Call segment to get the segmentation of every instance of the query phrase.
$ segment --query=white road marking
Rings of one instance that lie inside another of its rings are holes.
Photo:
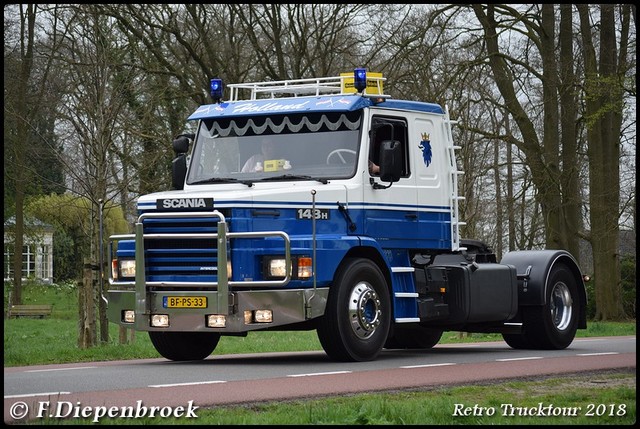
[[[73,370],[88,369],[97,368],[94,366],[89,366],[85,367],[81,367],[63,368],[46,369],[34,370],[28,370],[24,372],[43,372],[62,371]]]
[[[445,366],[456,365],[456,363],[441,363],[437,364],[433,364],[417,365],[406,366],[402,366],[399,368],[408,369],[417,368],[434,367]]]
[[[299,374],[287,375],[289,377],[300,377],[313,376],[328,375],[341,374],[345,374],[352,373],[352,371],[335,371],[333,372],[312,373],[303,374]]]
[[[535,357],[512,358],[506,359],[497,359],[495,360],[501,362],[512,361],[531,360],[539,359],[543,359],[543,357],[533,356]]]
[[[70,392],[44,392],[42,393],[25,394],[15,395],[8,395],[4,396],[4,399],[19,398],[23,398],[39,396],[49,396],[64,395],[72,393]]]
[[[226,381],[218,380],[213,381],[192,382],[184,383],[165,384],[159,385],[150,385],[147,387],[157,388],[168,387],[185,386],[196,385],[213,384],[226,383]]]
[[[601,352],[599,353],[591,353],[577,354],[577,356],[592,356],[609,355],[616,355],[620,353],[616,352]]]

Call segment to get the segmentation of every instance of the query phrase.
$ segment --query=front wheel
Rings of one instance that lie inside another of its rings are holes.
[[[346,261],[337,272],[330,290],[324,316],[318,320],[317,334],[323,348],[329,357],[338,361],[367,361],[375,359],[382,349],[388,334],[391,320],[391,308],[389,294],[384,276],[378,266],[366,259],[352,258]]]
[[[149,336],[154,347],[164,358],[175,361],[202,360],[209,356],[215,349],[220,339],[220,334],[209,332],[175,332],[149,331]]]
[[[565,264],[560,264],[553,267],[550,273],[548,282],[546,286],[545,304],[541,306],[526,306],[521,308],[523,327],[523,334],[504,334],[503,338],[512,348],[521,349],[563,349],[569,346],[573,340],[577,330],[580,305],[580,299],[577,292],[577,281],[570,269]]]

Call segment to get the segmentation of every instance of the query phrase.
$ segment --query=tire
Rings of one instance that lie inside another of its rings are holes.
[[[530,349],[534,348],[527,339],[524,334],[502,334],[504,340],[511,348],[518,349]]]
[[[396,326],[394,329],[394,334],[388,338],[385,344],[385,348],[390,349],[429,349],[434,347],[440,340],[443,334],[442,330],[425,327],[417,325],[418,326]]]
[[[374,360],[382,350],[388,334],[391,320],[391,308],[389,294],[385,279],[379,267],[369,260],[360,258],[349,258],[341,266],[337,272],[329,294],[325,314],[318,321],[317,334],[323,348],[330,358],[337,361],[367,361]]]
[[[565,264],[558,264],[552,268],[546,288],[545,304],[541,306],[529,306],[521,308],[523,325],[523,334],[503,334],[503,337],[509,346],[516,349],[564,349],[571,344],[577,331],[580,300],[577,291],[577,282],[571,270]]]
[[[220,334],[209,332],[171,332],[149,331],[149,336],[155,348],[164,358],[175,361],[181,361],[202,360],[209,356],[215,349],[220,339]]]

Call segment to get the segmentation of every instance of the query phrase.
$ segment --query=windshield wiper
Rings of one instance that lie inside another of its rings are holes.
[[[300,180],[311,180],[320,182],[324,184],[328,184],[328,180],[324,178],[319,178],[306,175],[283,174],[285,175],[272,176],[260,179],[260,181],[273,181],[285,179]]]
[[[192,185],[207,184],[220,183],[241,183],[246,185],[249,187],[253,187],[253,182],[249,180],[241,180],[234,178],[229,178],[214,177],[200,180],[193,182],[187,184]]]

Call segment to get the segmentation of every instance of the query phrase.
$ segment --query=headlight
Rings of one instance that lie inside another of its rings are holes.
[[[286,261],[284,257],[276,256],[265,257],[263,264],[263,274],[264,278],[270,280],[286,278]],[[289,275],[294,279],[308,279],[313,275],[312,270],[312,258],[305,256],[294,256],[291,261],[291,265]]]
[[[136,264],[135,260],[129,259],[123,259],[118,261],[119,267],[119,278],[135,278]]]
[[[274,259],[276,258],[268,260],[267,266],[267,277],[272,278],[284,278],[286,275],[286,262],[284,258],[280,259]]]

